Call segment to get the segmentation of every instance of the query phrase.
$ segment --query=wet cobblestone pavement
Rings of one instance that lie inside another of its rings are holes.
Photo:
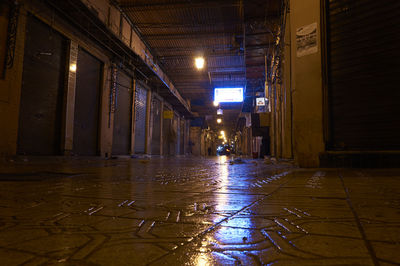
[[[0,265],[400,265],[400,170],[332,169],[298,169],[285,165],[269,165],[259,161],[248,160],[243,164],[229,164],[224,157],[216,157],[211,159],[195,158],[97,160],[93,159],[66,159],[52,160],[50,164],[45,160],[8,162],[0,167]]]

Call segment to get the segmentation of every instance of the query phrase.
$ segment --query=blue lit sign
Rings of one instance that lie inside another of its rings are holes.
[[[227,102],[243,102],[243,88],[215,88],[214,91],[214,101],[222,103]]]

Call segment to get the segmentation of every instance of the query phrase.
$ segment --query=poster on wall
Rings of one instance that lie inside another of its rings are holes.
[[[164,110],[163,114],[163,118],[166,119],[173,119],[173,111],[168,110]]]
[[[301,57],[303,56],[312,54],[317,53],[318,49],[317,34],[317,22],[310,24],[296,29],[296,53],[297,57]]]

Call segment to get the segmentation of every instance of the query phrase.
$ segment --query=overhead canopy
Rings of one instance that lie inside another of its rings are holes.
[[[132,50],[121,37],[111,32],[101,19],[97,18],[84,2],[79,0],[68,0],[62,1],[46,0],[66,18],[84,31],[90,37],[99,42],[127,65],[131,65],[137,73],[155,86],[158,93],[174,105],[174,108],[187,117],[193,117],[195,113],[203,117],[215,117],[207,123],[212,127],[216,127],[217,107],[213,106],[213,91],[215,87],[244,87],[244,102],[250,102],[257,92],[263,91],[266,78],[265,66],[272,54],[276,36],[278,36],[280,12],[282,0],[261,1],[225,0],[152,0],[116,0],[111,2],[132,26],[145,46],[144,52]],[[222,126],[235,129],[243,104],[233,103],[219,106],[224,110]],[[200,70],[195,67],[194,60],[198,55],[205,58],[205,67]]]
[[[255,96],[256,91],[264,91],[266,58],[272,53],[274,40],[274,32],[278,29],[281,0],[263,1],[219,0],[188,1],[180,0],[117,0],[118,5],[134,24],[138,31],[157,58],[157,62],[164,70],[183,97],[190,100],[192,110],[202,116],[214,116],[216,121],[217,107],[213,106],[214,87],[245,87],[245,96],[249,97]],[[235,128],[240,113],[242,109],[242,104],[221,104],[223,111],[223,127]],[[196,56],[203,56],[205,60],[205,67],[199,71],[195,66],[195,60]],[[218,125],[210,120],[208,124],[213,127]]]

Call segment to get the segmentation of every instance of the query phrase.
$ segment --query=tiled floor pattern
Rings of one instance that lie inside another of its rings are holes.
[[[400,265],[400,169],[299,169],[286,165],[276,165],[266,164],[262,161],[246,160],[244,164],[230,164],[225,156],[209,158],[129,159],[108,160],[94,159],[22,159],[6,162],[0,168],[0,265]]]

